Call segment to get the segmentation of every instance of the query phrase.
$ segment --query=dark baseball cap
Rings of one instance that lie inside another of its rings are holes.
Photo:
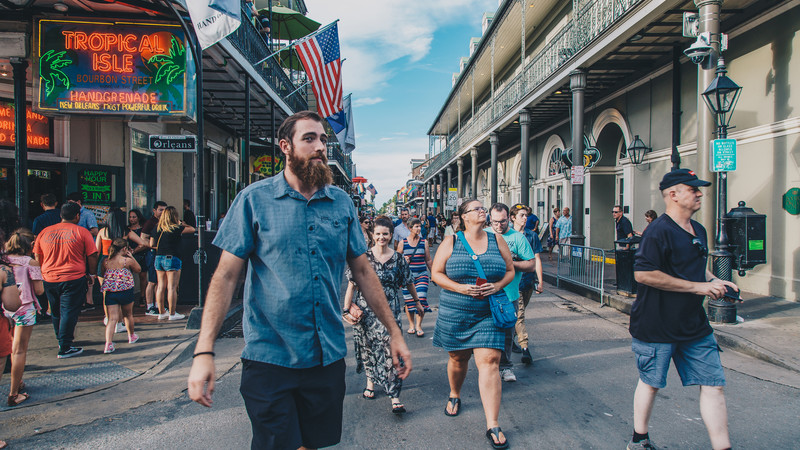
[[[679,184],[683,184],[694,187],[706,187],[711,185],[711,183],[707,181],[699,179],[695,173],[695,172],[688,169],[677,169],[671,171],[664,175],[659,185],[659,190],[663,190]]]

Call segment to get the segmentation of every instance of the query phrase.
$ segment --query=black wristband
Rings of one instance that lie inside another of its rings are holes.
[[[216,354],[212,351],[206,351],[204,352],[200,352],[193,354],[193,358],[194,358],[201,355],[211,355],[213,358],[215,355]]]

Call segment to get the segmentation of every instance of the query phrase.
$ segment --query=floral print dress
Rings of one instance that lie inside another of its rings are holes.
[[[353,301],[364,313],[361,321],[353,326],[357,374],[366,371],[367,377],[377,385],[382,386],[388,397],[398,398],[402,387],[402,382],[393,366],[390,350],[390,340],[389,333],[374,313],[368,306],[360,289],[355,294]],[[408,263],[402,255],[396,252],[384,263],[377,261],[370,249],[366,253],[368,260],[374,269],[381,283],[391,311],[398,325],[401,326],[401,315],[404,302],[400,289],[414,281]],[[353,281],[352,274],[348,267],[347,275],[348,280]]]

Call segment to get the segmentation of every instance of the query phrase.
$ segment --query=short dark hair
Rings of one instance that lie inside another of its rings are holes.
[[[617,204],[613,206],[612,209],[617,209],[621,212],[623,211],[623,207],[620,205]]]
[[[414,217],[410,219],[409,220],[407,226],[409,228],[413,227],[415,225],[420,225],[421,227],[421,222],[419,218],[415,217]]]
[[[80,214],[80,206],[75,203],[71,202],[67,202],[61,206],[60,215],[63,220],[72,221]]]
[[[67,199],[68,201],[75,202],[82,202],[82,200],[81,196],[79,192],[73,192],[69,194],[68,193]]]
[[[57,200],[54,194],[50,193],[47,193],[40,196],[40,202],[44,205],[49,207],[53,207],[57,205]]]
[[[494,203],[489,210],[490,212],[493,211],[497,211],[501,212],[503,211],[510,217],[509,209],[507,205],[503,203]]]
[[[651,218],[651,220],[655,220],[658,216],[656,212],[653,210],[648,210],[644,213],[645,217]]]
[[[183,202],[184,207],[191,207],[191,204],[189,199],[184,199]]]
[[[383,226],[389,228],[389,233],[393,235],[394,231],[394,225],[392,220],[388,216],[382,215],[375,218],[374,222],[373,227]]]
[[[278,130],[278,140],[286,140],[291,143],[295,132],[295,125],[299,120],[310,119],[324,125],[323,119],[316,112],[305,110],[307,111],[301,111],[288,117],[283,121]]]
[[[156,201],[154,206],[153,209],[154,210],[155,210],[162,206],[166,208],[168,205],[166,202],[162,201]]]

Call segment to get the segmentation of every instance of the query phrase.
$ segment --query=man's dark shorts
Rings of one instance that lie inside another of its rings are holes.
[[[146,263],[148,267],[148,282],[153,283],[157,283],[157,275],[155,265],[155,251],[151,250],[147,252]]]
[[[343,359],[326,366],[321,366],[305,369],[294,369],[243,359],[242,377],[240,390],[252,425],[253,438],[251,449],[296,449],[302,446],[309,448],[321,448],[338,444],[341,438],[343,402],[345,393],[345,363]]]

